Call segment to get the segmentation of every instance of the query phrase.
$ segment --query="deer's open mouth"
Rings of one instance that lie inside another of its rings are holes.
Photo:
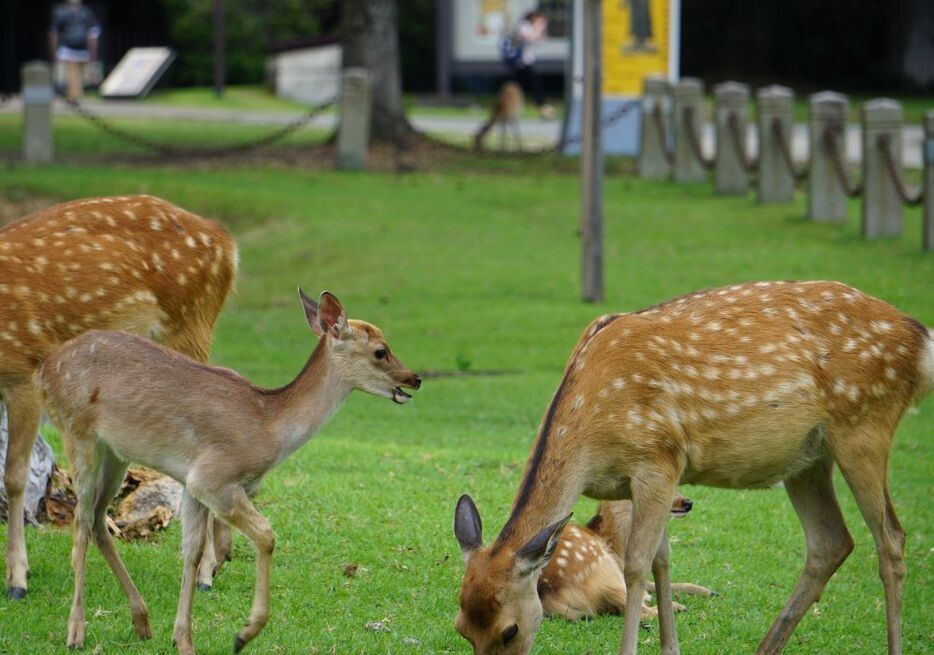
[[[395,403],[399,404],[403,404],[409,401],[413,397],[404,391],[400,386],[396,386],[393,390],[392,399]]]

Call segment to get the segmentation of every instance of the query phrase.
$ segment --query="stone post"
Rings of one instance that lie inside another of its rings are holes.
[[[673,177],[676,182],[701,182],[705,180],[705,171],[703,165],[696,157],[689,141],[687,130],[692,130],[697,137],[697,142],[701,143],[701,127],[703,123],[703,84],[699,79],[687,77],[676,83],[673,90],[672,120],[674,140],[674,164]],[[693,115],[692,125],[688,126],[685,121],[685,111],[692,107]]]
[[[923,122],[925,137],[923,144],[923,162],[924,170],[923,193],[923,251],[934,251],[934,110],[925,112]]]
[[[749,176],[737,151],[745,153],[748,116],[749,85],[732,81],[719,84],[714,88],[715,106],[716,152],[714,172],[714,191],[720,194],[744,194],[748,192],[749,184]],[[732,114],[737,118],[739,143],[734,143],[734,133],[729,124]]]
[[[670,102],[671,84],[664,76],[654,75],[644,79],[644,92],[641,108],[641,145],[637,162],[638,172],[641,177],[653,179],[665,178],[669,173],[669,165],[666,153],[667,153],[670,130]],[[659,133],[657,112],[661,111],[661,120],[663,139]]]
[[[835,131],[834,142],[842,160],[846,166],[846,126],[848,110],[848,97],[830,90],[811,95],[809,99],[809,146],[808,217],[815,222],[843,222],[846,218],[846,195],[836,175],[829,152],[825,146],[824,138],[825,132],[828,128]]]
[[[862,235],[867,238],[898,235],[903,234],[903,205],[895,183],[886,167],[878,141],[880,136],[888,136],[890,143],[890,151],[899,170],[902,165],[902,129],[903,115],[900,103],[886,98],[869,101],[863,105],[861,113],[862,120],[863,180]]]
[[[368,148],[371,112],[371,75],[365,68],[345,68],[342,73],[342,80],[340,104],[340,124],[337,142],[337,168],[348,170],[358,170],[364,168]]]
[[[757,117],[759,152],[757,195],[759,203],[791,202],[794,196],[794,173],[789,167],[782,153],[783,147],[790,155],[792,141],[793,119],[793,91],[787,87],[775,85],[760,89],[757,94]],[[775,131],[776,121],[782,128],[782,143],[777,139]]]
[[[25,64],[21,70],[24,119],[23,154],[25,161],[31,163],[50,163],[53,159],[52,112],[51,107],[53,97],[50,67],[43,61],[33,61]]]

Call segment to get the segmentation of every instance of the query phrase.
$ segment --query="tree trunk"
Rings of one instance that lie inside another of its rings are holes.
[[[398,11],[397,0],[343,0],[342,42],[343,48],[343,67],[362,67],[370,71],[372,78],[372,109],[370,137],[371,141],[382,141],[401,144],[412,129],[405,115],[401,90],[400,59],[398,41]]]

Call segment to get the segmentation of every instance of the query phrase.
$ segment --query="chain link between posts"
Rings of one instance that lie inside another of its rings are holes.
[[[670,166],[674,164],[674,151],[669,149],[668,146],[666,127],[664,123],[664,118],[660,103],[656,102],[653,107],[652,116],[655,126],[661,149],[666,161]]]
[[[694,106],[689,106],[684,108],[683,113],[683,123],[684,131],[687,136],[688,143],[696,159],[704,169],[710,170],[714,167],[715,163],[714,159],[704,158],[698,133],[694,128]]]
[[[332,98],[313,107],[303,115],[284,126],[256,139],[228,145],[191,148],[170,145],[138,135],[117,126],[91,111],[79,101],[60,96],[67,106],[79,116],[100,130],[126,143],[158,152],[163,155],[199,157],[213,157],[245,152],[271,145],[282,140],[303,127],[324,111],[336,104],[338,98]]]
[[[790,138],[786,138],[784,125],[780,118],[773,118],[770,129],[776,142],[783,161],[787,169],[795,182],[800,182],[806,179],[809,172],[807,168],[800,170],[797,169],[794,163],[791,151],[790,142]]]
[[[739,164],[744,171],[749,174],[755,173],[758,168],[758,160],[747,157],[745,150],[745,135],[741,133],[739,117],[736,112],[731,112],[727,118],[727,128],[729,129],[735,155]]]
[[[924,194],[923,189],[918,189],[914,192],[910,191],[908,185],[901,175],[900,169],[896,161],[893,153],[890,135],[884,134],[878,136],[877,143],[883,162],[885,168],[903,203],[910,206],[920,205],[924,199]]]
[[[844,133],[843,129],[839,126],[834,126],[828,125],[823,131],[821,139],[824,148],[829,157],[833,171],[846,197],[851,198],[858,197],[862,192],[862,184],[852,184],[846,169],[846,164],[838,147],[837,136]]]

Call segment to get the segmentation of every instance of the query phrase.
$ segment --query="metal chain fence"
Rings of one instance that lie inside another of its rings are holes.
[[[924,193],[922,187],[913,192],[909,188],[901,173],[891,149],[891,140],[889,135],[884,134],[878,136],[877,145],[881,153],[884,166],[900,197],[903,203],[910,206],[916,206],[921,204],[924,199]]]
[[[669,166],[673,165],[675,156],[673,151],[668,148],[667,132],[662,111],[660,104],[656,102],[652,111],[652,117],[657,133],[661,150]]]
[[[184,147],[166,144],[131,132],[122,128],[94,113],[79,101],[60,96],[67,106],[79,116],[100,130],[126,143],[166,155],[182,157],[212,157],[243,153],[265,147],[281,141],[305,126],[322,112],[336,104],[338,98],[332,98],[313,107],[303,115],[284,126],[256,139],[222,146]]]
[[[694,128],[694,108],[690,106],[684,108],[683,115],[683,123],[684,131],[687,136],[687,140],[692,151],[696,159],[704,169],[710,170],[714,167],[715,163],[714,159],[709,159],[704,157],[701,146],[699,136]]]
[[[779,118],[774,118],[771,124],[771,129],[773,137],[778,145],[782,160],[795,182],[800,182],[804,180],[808,177],[809,172],[807,168],[799,170],[795,166],[792,155],[790,145],[790,138],[786,138],[784,129],[784,125]]]
[[[748,157],[745,151],[745,135],[741,133],[738,114],[731,112],[727,118],[727,126],[730,132],[733,147],[737,160],[744,171],[750,174],[757,172],[758,168],[758,160]]]
[[[839,150],[836,136],[840,134],[844,134],[843,128],[839,126],[827,126],[823,132],[822,137],[822,145],[829,156],[832,168],[837,179],[846,197],[853,198],[858,197],[862,192],[862,184],[852,184],[847,172],[845,163],[842,155]]]

